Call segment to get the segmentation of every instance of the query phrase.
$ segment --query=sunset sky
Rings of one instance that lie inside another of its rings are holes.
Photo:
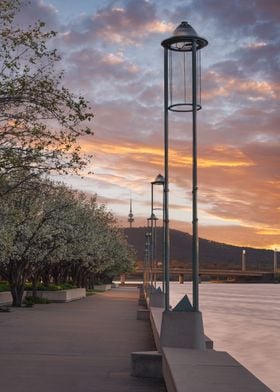
[[[280,2],[276,0],[149,0],[31,0],[31,5],[25,7],[20,18],[22,24],[31,23],[39,18],[58,33],[55,44],[62,56],[62,66],[65,71],[65,85],[76,94],[82,94],[90,101],[95,117],[93,124],[95,135],[81,142],[84,151],[94,155],[93,174],[84,173],[84,178],[68,177],[65,181],[74,187],[98,195],[99,202],[106,202],[108,209],[118,216],[122,225],[126,224],[131,196],[136,226],[143,226],[150,213],[150,183],[159,173],[163,173],[163,51],[161,41],[171,35],[175,27],[182,21],[187,20],[200,35],[209,41],[209,45],[201,51],[202,65],[202,109],[198,114],[199,190],[199,235],[204,238],[237,245],[280,249],[280,134],[279,130],[280,60]],[[170,117],[170,226],[191,233],[191,140],[190,114],[172,113]],[[156,203],[162,198],[160,186],[155,193]]]

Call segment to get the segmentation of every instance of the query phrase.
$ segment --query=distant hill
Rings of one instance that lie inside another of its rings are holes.
[[[246,248],[246,269],[251,270],[255,269],[273,271],[273,251],[269,250],[258,249],[234,246],[199,238],[199,252],[200,266],[206,268],[220,268],[241,269],[242,250]],[[192,254],[192,235],[176,230],[170,230],[170,259],[173,266],[191,266]],[[143,227],[136,228],[125,228],[124,232],[127,237],[128,241],[135,249],[137,253],[137,261],[144,261],[145,235],[147,228]],[[157,261],[161,261],[162,255],[162,237],[163,233],[162,228],[156,228],[156,256]]]

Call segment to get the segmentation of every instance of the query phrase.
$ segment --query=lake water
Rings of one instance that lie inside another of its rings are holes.
[[[280,392],[280,284],[227,284],[201,283],[199,296],[200,302],[200,310],[202,311],[205,334],[213,340],[215,350],[226,351],[260,379],[275,392]],[[192,284],[189,282],[182,284],[171,282],[170,287],[170,305],[175,306],[186,293],[192,301]]]

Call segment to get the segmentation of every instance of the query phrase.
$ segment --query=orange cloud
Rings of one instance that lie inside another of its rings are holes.
[[[257,231],[257,234],[265,235],[269,235],[270,237],[270,235],[274,236],[276,235],[280,235],[280,228],[271,228],[267,227],[269,228],[263,228]]]
[[[277,149],[274,143],[265,147],[259,143],[251,144],[243,148],[220,143],[219,144],[199,146],[199,213],[200,235],[205,238],[237,245],[273,249],[279,242],[280,231],[278,222],[280,217],[279,196],[280,184],[276,174],[277,160]],[[85,138],[82,147],[83,151],[94,154],[95,174],[89,178],[92,184],[91,189],[96,191],[108,189],[105,193],[110,201],[110,195],[122,195],[120,199],[123,203],[118,203],[118,196],[112,206],[126,223],[126,209],[123,200],[128,199],[132,190],[137,200],[134,206],[135,226],[145,221],[143,210],[147,210],[147,217],[149,213],[150,183],[157,173],[163,171],[163,149],[145,143],[129,142],[124,139],[116,139],[116,143],[112,143],[109,139]],[[171,147],[169,151],[170,165],[170,207],[171,227],[190,231],[190,225],[184,221],[191,222],[190,216],[191,200],[191,175],[192,159],[190,142],[182,147],[182,143],[175,140],[171,142]],[[147,200],[144,204],[140,201],[143,197]],[[93,187],[96,182],[97,188]]]
[[[264,236],[263,234],[259,234],[254,227],[247,227],[242,225],[238,226],[202,226],[202,224],[199,228],[199,234],[202,238],[206,238],[211,239],[215,241],[245,247],[250,247],[270,249],[280,249],[280,245],[279,236],[275,235],[274,237],[268,236]]]
[[[106,142],[99,141],[97,150],[100,157],[100,153],[107,157],[109,156],[107,155],[121,157],[130,156],[131,159],[145,162],[148,158],[150,163],[154,163],[156,165],[162,165],[163,161],[163,149],[158,147],[151,147],[146,145],[134,144],[113,144]],[[201,168],[222,167],[226,168],[243,167],[249,167],[254,165],[253,161],[248,160],[242,152],[225,146],[214,146],[211,152],[207,150],[207,153],[218,153],[217,157],[209,158],[198,158],[198,166]],[[186,167],[192,167],[192,155],[183,151],[179,151],[173,148],[169,150],[169,163],[171,168]],[[83,144],[83,150],[88,153],[92,152],[93,144]],[[231,159],[228,158],[228,154],[225,153],[231,151]]]
[[[170,33],[175,29],[175,25],[171,23],[164,22],[157,20],[156,20],[151,23],[147,25],[147,31],[144,33],[146,34],[151,32],[156,33],[164,33],[168,32]]]

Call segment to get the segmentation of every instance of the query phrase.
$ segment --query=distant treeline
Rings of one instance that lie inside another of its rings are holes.
[[[229,245],[200,238],[199,241],[199,252],[200,266],[203,268],[218,268],[241,269],[242,255],[243,248],[246,250],[246,269],[251,270],[273,271],[273,251],[269,250],[257,249],[245,247],[241,247]],[[183,266],[190,267],[192,258],[192,238],[190,234],[175,230],[170,230],[170,258],[173,266]],[[144,261],[145,239],[145,234],[148,228],[142,227],[137,228],[124,228],[129,243],[134,247],[137,253],[137,261]],[[156,233],[156,255],[157,261],[161,261],[162,255],[162,243],[163,233],[162,228],[157,228]]]

